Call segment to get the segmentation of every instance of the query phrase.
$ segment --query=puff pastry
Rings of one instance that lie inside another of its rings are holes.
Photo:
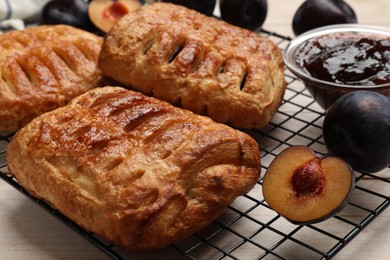
[[[13,31],[0,35],[0,131],[16,131],[36,116],[65,104],[72,98],[99,85],[102,74],[97,67],[97,59],[102,43],[102,38],[84,31],[66,25],[49,25],[29,28],[21,31]]]
[[[238,128],[263,128],[271,119],[281,103],[286,84],[284,77],[284,65],[280,49],[271,41],[252,32],[233,26],[215,18],[205,16],[195,11],[168,3],[153,3],[127,15],[120,20],[105,37],[98,63],[104,74],[129,87],[200,114],[209,116],[217,122],[226,123]]]
[[[104,87],[94,89],[72,100],[68,105],[42,115],[17,132],[8,146],[7,157],[9,170],[30,193],[45,200],[84,228],[131,250],[142,250],[163,247],[180,240],[210,224],[237,196],[245,194],[256,184],[260,173],[260,162],[258,145],[250,136],[223,124],[215,123],[210,119],[173,106],[163,101],[119,87]]]

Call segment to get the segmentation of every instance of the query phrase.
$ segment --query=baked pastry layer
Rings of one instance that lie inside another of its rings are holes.
[[[66,25],[49,25],[34,27],[19,31],[13,31],[0,35],[0,131],[16,131],[38,115],[66,104],[70,99],[99,85],[101,77],[101,73],[97,66],[97,59],[102,43],[102,38],[87,32]]]
[[[9,169],[21,185],[34,195],[45,200],[84,228],[131,250],[142,250],[163,247],[180,240],[205,227],[218,217],[235,198],[248,192],[257,182],[260,172],[260,161],[258,145],[251,137],[244,133],[222,124],[215,123],[210,119],[173,106],[163,101],[118,87],[105,87],[94,89],[72,100],[68,105],[42,115],[17,132],[8,146],[7,159]]]
[[[281,103],[285,88],[284,67],[281,51],[273,42],[254,33],[234,26],[183,7],[167,3],[154,3],[145,6],[123,17],[106,36],[99,58],[99,66],[104,74],[129,87],[187,109],[199,114],[206,115],[219,122],[242,128],[262,128],[269,122]]]

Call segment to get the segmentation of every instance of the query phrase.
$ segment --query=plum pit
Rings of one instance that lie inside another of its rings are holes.
[[[110,19],[115,21],[119,19],[123,16],[129,13],[129,11],[127,7],[121,2],[113,2],[111,5],[104,10],[103,14],[105,18]]]
[[[319,163],[319,159],[314,159],[304,164],[295,170],[291,178],[292,186],[296,196],[300,198],[305,197],[318,195],[322,193],[325,181],[324,173],[321,168]]]

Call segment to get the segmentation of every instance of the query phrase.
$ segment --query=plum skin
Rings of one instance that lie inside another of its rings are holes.
[[[96,32],[96,28],[89,19],[88,14],[88,3],[83,0],[52,0],[47,3],[43,8],[41,16],[41,24],[47,24],[51,25],[56,24],[66,24],[92,32]]]
[[[260,28],[263,24],[267,16],[268,10],[268,0],[220,0],[219,4],[220,6],[221,18],[225,21],[234,25],[250,30],[256,30]]]
[[[342,158],[349,163],[354,170],[365,173],[373,173],[382,170],[390,165],[390,99],[387,97],[378,93],[370,91],[355,91],[342,96],[327,110],[323,125],[323,135],[326,146],[330,154],[333,154]]]
[[[319,27],[327,25],[345,23],[357,23],[357,18],[355,13],[351,6],[342,0],[306,0],[298,9],[294,15],[292,25],[294,34],[297,36],[309,30]]]
[[[208,16],[212,16],[216,4],[216,0],[195,0],[197,1],[191,0],[163,0],[160,2],[166,2],[184,6],[190,9],[192,9],[204,14]]]

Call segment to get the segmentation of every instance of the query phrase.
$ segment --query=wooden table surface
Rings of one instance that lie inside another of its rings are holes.
[[[0,179],[0,260],[7,259],[108,259],[108,257],[52,216],[25,197],[5,182]],[[381,214],[340,252],[333,259],[390,259],[390,251],[388,245],[390,241],[390,210],[388,209]],[[264,25],[265,29],[293,37],[291,22],[296,9],[304,1],[292,0],[270,0],[268,16]],[[348,2],[354,9],[361,24],[379,25],[390,28],[390,0],[349,0]],[[168,249],[161,258],[173,259],[178,257]],[[148,258],[157,256],[152,253],[143,256]],[[390,171],[386,169],[385,174],[389,175]]]

